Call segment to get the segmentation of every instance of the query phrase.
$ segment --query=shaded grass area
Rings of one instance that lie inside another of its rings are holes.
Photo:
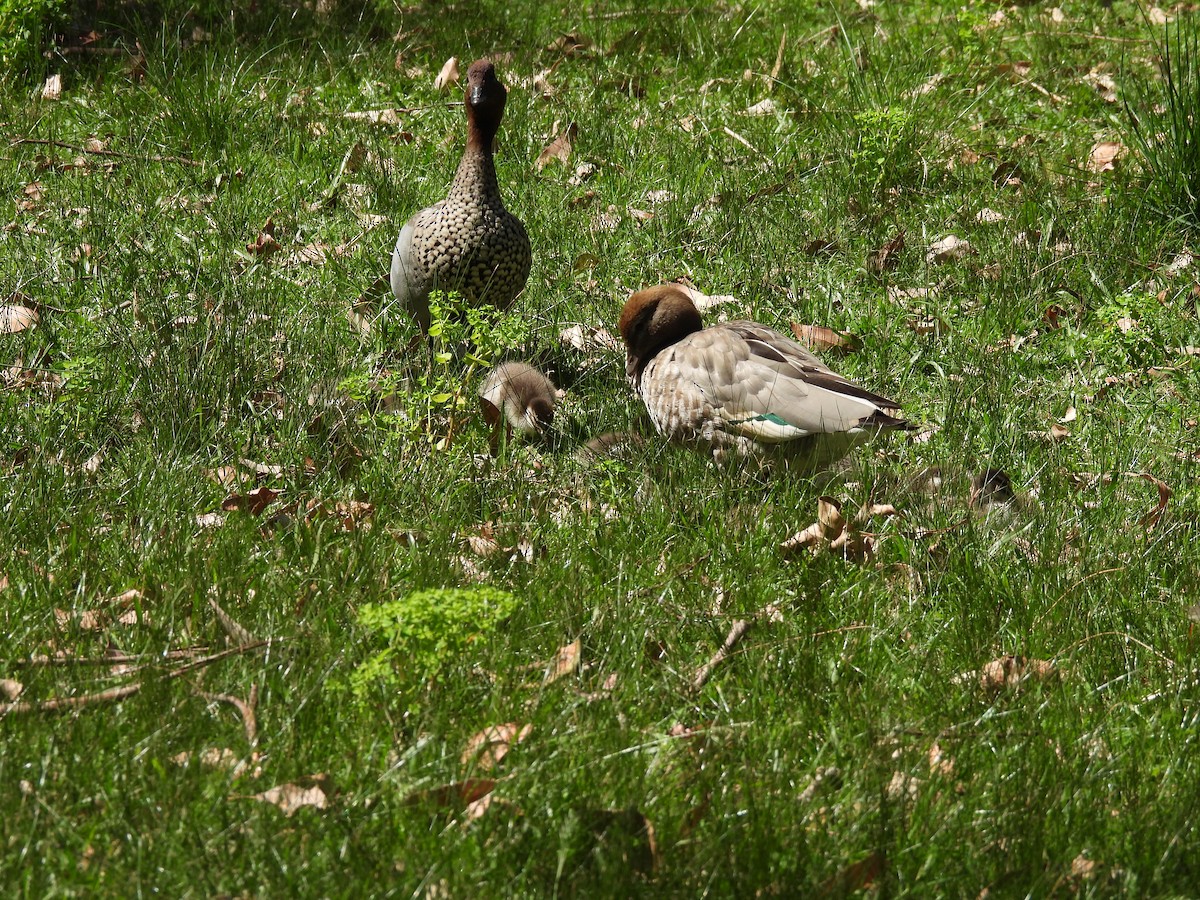
[[[893,895],[1194,893],[1197,703],[1189,609],[1195,602],[1196,267],[1176,266],[1189,237],[1146,206],[1143,166],[1129,153],[1112,172],[1087,171],[1094,142],[1121,139],[1120,111],[1085,76],[1154,87],[1149,26],[1131,3],[1003,9],[989,5],[662,8],[481,5],[466,18],[433,5],[318,14],[276,6],[233,17],[141,9],[117,26],[83,17],[113,47],[142,43],[144,62],[79,53],[46,62],[65,82],[58,102],[15,80],[3,92],[2,288],[38,306],[37,326],[0,339],[1,362],[22,361],[0,394],[1,660],[31,701],[144,680],[139,696],[58,716],[10,713],[3,719],[3,880],[25,893],[399,895],[847,894],[865,886]],[[557,334],[571,322],[612,328],[629,290],[685,275],[706,292],[738,296],[728,315],[826,324],[861,336],[864,350],[830,360],[839,371],[897,400],[934,435],[863,450],[841,483],[768,483],[652,442],[598,468],[574,459],[580,439],[645,423],[616,355],[564,350]],[[388,308],[366,340],[349,327],[345,310],[384,271],[398,222],[441,196],[457,162],[463,112],[431,87],[444,59],[494,53],[510,94],[497,159],[506,199],[534,240],[535,269],[519,305],[532,328],[528,347],[568,390],[554,440],[487,461],[484,424],[465,416],[448,451],[444,416],[398,415],[369,385],[385,371],[403,385],[410,327]],[[345,685],[381,639],[358,623],[359,608],[481,578],[522,598],[506,626],[449,661],[435,682],[385,682],[358,702]],[[174,679],[89,665],[28,665],[31,654],[146,654],[227,642],[209,598],[270,646]],[[870,520],[877,551],[865,566],[824,554],[785,560],[778,543],[813,520],[822,490],[847,503],[890,502],[902,516]],[[1005,469],[1025,499],[1012,510],[973,514],[962,491],[931,501],[913,477],[928,466]],[[196,520],[256,486],[217,484],[212,471],[245,459],[281,468],[260,479],[282,496],[261,515],[229,510],[219,528]],[[981,689],[975,672],[1006,653],[1055,661],[1058,675],[999,692]],[[533,728],[492,771],[462,752],[481,728],[513,721]],[[252,795],[319,774],[331,804],[289,816]],[[89,630],[76,615],[134,587],[139,622]],[[700,692],[690,686],[731,626],[772,604]],[[464,539],[490,521],[505,547],[527,538],[534,560],[474,557]],[[473,821],[439,787],[497,777],[492,805]],[[570,121],[579,125],[570,164],[534,169],[540,150]],[[970,241],[974,254],[939,265],[925,251],[948,233]],[[257,690],[257,743],[233,707],[201,693],[248,696]],[[547,660],[578,638],[581,668],[544,684]],[[270,217],[283,249],[266,259],[246,251]],[[305,513],[308,501],[373,504],[373,514]],[[201,765],[204,748],[230,748],[247,771]],[[906,246],[883,273],[868,260],[902,230]],[[342,249],[322,265],[286,261],[311,243]],[[374,125],[343,114],[399,107],[400,125]],[[1174,490],[1160,519],[1156,485],[1125,474],[1146,472]],[[567,30],[592,42],[569,55],[553,43]],[[342,161],[358,143],[367,162],[346,173]],[[531,86],[548,69],[552,98]],[[769,97],[773,113],[744,114]]]

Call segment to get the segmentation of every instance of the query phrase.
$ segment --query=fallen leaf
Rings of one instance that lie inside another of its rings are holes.
[[[941,777],[949,777],[953,775],[955,766],[954,759],[946,754],[936,740],[929,749],[928,758],[930,774]]]
[[[265,509],[280,496],[280,492],[267,487],[260,487],[243,495],[234,493],[229,495],[222,501],[221,509],[228,512],[240,510],[254,516],[260,515]]]
[[[39,317],[35,310],[26,306],[11,304],[0,304],[0,334],[15,334],[32,327],[38,323]]]
[[[547,51],[559,52],[566,56],[574,55],[583,50],[589,49],[593,45],[591,40],[577,33],[572,32],[563,34],[546,46]]]
[[[792,322],[790,326],[793,333],[799,342],[814,350],[826,351],[831,350],[854,351],[859,350],[862,345],[861,339],[854,335],[838,332],[825,326],[803,324]]]
[[[563,330],[560,334],[560,341],[572,349],[585,353],[592,353],[598,351],[607,353],[614,352],[623,354],[623,344],[605,328],[574,324]]]
[[[470,778],[459,782],[413,792],[405,797],[404,804],[412,806],[423,806],[448,807],[458,809],[465,808],[493,791],[497,783],[495,779],[487,778]]]
[[[804,252],[809,256],[819,258],[831,258],[839,251],[840,247],[836,239],[830,238],[816,238],[808,242],[804,248]]]
[[[905,246],[905,231],[901,229],[881,247],[872,253],[865,264],[868,271],[877,274],[895,269],[899,261],[899,256]]]
[[[480,769],[486,771],[493,768],[502,761],[512,747],[522,742],[532,733],[533,727],[528,724],[523,725],[514,722],[488,727],[470,738],[460,758],[464,765],[477,764]]]
[[[931,244],[926,253],[925,259],[928,264],[940,264],[961,259],[975,252],[969,242],[954,235],[950,234]]]
[[[569,160],[572,150],[572,145],[578,133],[577,123],[571,122],[542,150],[537,159],[535,164],[538,171],[543,170],[551,161],[556,160],[565,164]]]
[[[246,250],[253,255],[267,257],[283,248],[274,236],[274,227],[273,219],[269,217],[254,241],[246,245]]]
[[[8,701],[16,701],[24,691],[24,685],[18,681],[5,678],[0,680],[0,692]]]
[[[581,641],[578,639],[560,648],[548,667],[544,679],[544,683],[549,684],[575,672],[579,669],[581,661]]]
[[[984,207],[976,215],[976,221],[982,224],[992,224],[1005,221],[1006,217],[1002,214],[988,207]]]
[[[262,769],[258,764],[260,757],[256,751],[247,758],[229,748],[214,748],[210,747],[198,752],[190,751],[182,751],[171,758],[171,762],[182,767],[195,763],[205,768],[222,770],[229,773],[232,778],[236,779],[247,773],[254,779],[262,774]]]
[[[823,496],[818,499],[818,520],[780,544],[780,550],[785,556],[789,556],[801,549],[806,548],[815,555],[825,550],[836,553],[848,561],[867,562],[873,554],[875,545],[875,536],[861,531],[861,525],[876,515],[890,516],[898,513],[891,504],[869,504],[863,506],[853,520],[848,520],[842,512],[840,503],[831,497]]]
[[[1083,76],[1083,81],[1091,86],[1101,97],[1107,103],[1115,104],[1118,100],[1117,86],[1113,77],[1109,74],[1094,69]]]
[[[776,111],[776,103],[769,97],[749,107],[744,111],[744,115],[755,117],[774,115]]]
[[[41,94],[42,99],[48,101],[56,101],[60,99],[62,94],[62,78],[61,74],[55,74],[48,77],[43,86]]]
[[[1171,488],[1162,480],[1149,473],[1126,472],[1126,477],[1138,478],[1155,485],[1158,491],[1158,499],[1155,507],[1139,519],[1139,524],[1144,527],[1152,529],[1159,523],[1166,509],[1173,492]]]
[[[303,782],[282,784],[248,798],[275,805],[289,817],[304,807],[313,807],[317,809],[327,809],[330,803],[331,783],[328,775],[320,773],[308,777]]]
[[[978,672],[978,683],[985,692],[994,695],[1006,689],[1016,688],[1028,680],[1045,680],[1057,674],[1057,668],[1052,661],[1033,659],[1015,655],[1007,655],[986,663]]]
[[[458,59],[452,56],[445,61],[434,81],[434,89],[440,91],[446,91],[452,86],[458,84],[460,79]]]
[[[1124,154],[1125,148],[1121,143],[1113,141],[1102,141],[1095,144],[1092,148],[1089,159],[1088,166],[1089,171],[1097,174],[1114,170],[1117,160]]]
[[[740,302],[737,298],[731,295],[707,295],[686,284],[678,283],[678,287],[688,294],[698,311],[703,312],[721,305]]]
[[[1058,443],[1067,439],[1070,435],[1070,430],[1063,425],[1058,423],[1052,424],[1047,433],[1051,441]]]
[[[342,118],[353,121],[363,121],[372,124],[379,124],[388,126],[399,127],[401,123],[400,114],[398,110],[394,108],[381,109],[383,110],[351,111],[342,113]]]

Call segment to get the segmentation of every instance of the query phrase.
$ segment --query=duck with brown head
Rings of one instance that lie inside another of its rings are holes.
[[[708,447],[719,461],[731,453],[781,463],[793,471],[814,471],[833,463],[855,446],[884,430],[910,428],[905,420],[893,415],[899,405],[838,375],[793,340],[762,324],[740,320],[705,328],[689,295],[676,285],[662,285],[633,293],[622,312],[618,326],[627,348],[627,378],[642,399],[658,432],[671,440]]]
[[[481,58],[469,66],[465,107],[469,132],[464,152],[446,198],[414,214],[403,226],[393,252],[390,275],[392,291],[398,302],[413,316],[424,332],[430,327],[429,294],[434,289],[460,291],[471,304],[486,303],[506,309],[526,285],[532,261],[530,241],[522,222],[506,209],[501,198],[493,158],[493,142],[502,121],[507,95],[490,61]]]

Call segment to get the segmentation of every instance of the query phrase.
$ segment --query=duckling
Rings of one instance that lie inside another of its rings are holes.
[[[499,429],[503,421],[509,437],[514,431],[525,436],[539,436],[552,425],[557,401],[557,390],[552,381],[539,370],[523,362],[510,361],[498,365],[488,373],[480,389],[480,405],[485,420],[493,429],[493,453],[498,447]]]

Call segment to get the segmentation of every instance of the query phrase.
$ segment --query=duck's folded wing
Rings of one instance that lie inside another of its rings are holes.
[[[690,368],[687,374],[700,389],[727,430],[765,443],[780,443],[812,435],[854,431],[866,427],[885,427],[902,422],[883,412],[898,405],[839,376],[797,344],[774,330],[749,322],[735,322],[709,328],[692,336],[688,353],[681,354],[680,363]]]

